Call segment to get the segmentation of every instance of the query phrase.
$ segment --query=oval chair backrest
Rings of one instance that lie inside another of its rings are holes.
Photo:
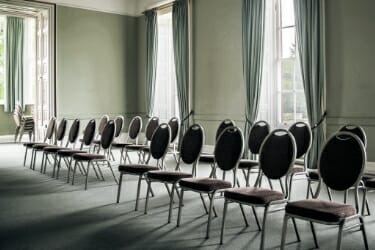
[[[113,141],[115,133],[116,128],[115,121],[113,120],[109,120],[103,130],[100,142],[101,147],[104,149],[108,149],[111,145]]]
[[[66,130],[67,125],[67,121],[64,117],[60,122],[58,128],[56,132],[56,140],[58,141],[62,141],[64,138]]]
[[[107,123],[108,123],[109,117],[108,115],[103,115],[100,120],[99,122],[98,133],[100,135],[102,135],[102,133]]]
[[[261,146],[259,160],[259,165],[263,173],[270,179],[279,179],[287,174],[288,172],[294,164],[296,157],[296,145],[295,140],[292,134],[288,131],[284,129],[276,129],[269,134],[265,139]]]
[[[216,132],[215,139],[216,141],[220,135],[225,129],[229,127],[233,127],[235,126],[235,122],[233,120],[229,119],[226,119],[222,121],[219,125]]]
[[[324,145],[318,160],[318,166],[320,175],[324,183],[331,189],[339,191],[343,191],[359,183],[360,180],[363,173],[366,160],[366,155],[363,143],[358,136],[350,132],[337,132],[330,137]]]
[[[303,122],[297,122],[293,124],[292,124],[290,128],[289,127],[289,132],[293,135],[296,143],[296,150],[297,148],[296,157],[297,159],[301,157],[306,155],[309,151],[312,143],[312,133],[310,127],[307,123]]]
[[[117,116],[115,119],[115,133],[114,137],[116,138],[120,136],[124,125],[124,117],[122,116]]]
[[[364,130],[361,126],[349,124],[342,126],[339,130],[339,131],[344,132],[350,132],[358,136],[364,145],[366,149],[367,145],[367,138],[366,134]]]
[[[95,119],[91,119],[86,126],[86,127],[84,131],[83,142],[84,145],[89,146],[93,142],[95,134],[96,128],[96,123]]]
[[[75,119],[72,124],[69,130],[69,134],[68,141],[70,143],[75,143],[79,135],[80,124],[80,120],[79,119]]]
[[[169,120],[168,124],[171,130],[171,143],[172,143],[176,140],[179,130],[179,119],[176,117],[174,117]]]
[[[183,136],[182,141],[180,147],[180,153],[181,159],[184,163],[188,164],[192,164],[198,160],[204,144],[204,132],[203,127],[197,124],[193,124],[195,125],[190,126]]]
[[[128,131],[128,135],[130,139],[135,140],[138,136],[142,128],[142,118],[139,116],[135,116],[131,121],[129,125]]]
[[[249,149],[252,154],[259,154],[260,150],[260,148],[265,138],[269,135],[270,131],[270,128],[269,124],[265,121],[257,121],[251,128],[249,134],[248,145]]]
[[[244,147],[244,141],[242,131],[238,127],[234,126],[232,127],[228,127],[224,129],[217,139],[214,151],[214,155],[215,161],[218,167],[222,170],[226,171],[231,170],[237,167],[239,161],[243,153]]]
[[[158,128],[159,124],[159,118],[157,117],[152,117],[148,122],[148,123],[145,129],[145,136],[147,141],[151,141],[151,140],[156,129]]]
[[[164,157],[168,149],[169,143],[170,143],[171,133],[169,126],[165,122],[157,127],[152,137],[151,141],[150,150],[151,154],[154,159],[158,160]]]
[[[52,139],[52,137],[54,133],[56,125],[56,118],[54,117],[52,117],[49,122],[49,123],[47,127],[46,135],[44,141],[46,141],[48,139]]]

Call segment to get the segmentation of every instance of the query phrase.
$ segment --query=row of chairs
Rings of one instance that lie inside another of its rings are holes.
[[[138,209],[141,181],[145,180],[148,184],[145,207],[146,214],[150,193],[153,195],[151,182],[161,182],[165,184],[170,197],[168,222],[171,222],[173,199],[176,193],[179,198],[179,208],[177,225],[180,225],[183,202],[183,195],[185,191],[194,191],[199,193],[205,209],[209,216],[206,236],[209,237],[212,213],[217,214],[214,205],[214,199],[222,194],[225,200],[222,228],[221,241],[223,243],[224,225],[228,203],[239,203],[246,225],[247,221],[242,205],[251,205],[259,228],[262,232],[261,250],[264,246],[266,218],[269,212],[286,210],[284,225],[283,243],[285,243],[286,222],[291,217],[298,240],[299,239],[295,218],[310,220],[316,245],[316,236],[313,222],[326,223],[325,219],[329,217],[329,224],[340,224],[340,236],[346,220],[359,218],[360,222],[357,226],[362,230],[365,241],[366,248],[368,248],[362,215],[358,211],[358,197],[356,196],[356,209],[349,205],[318,200],[290,201],[291,185],[294,174],[299,173],[306,173],[306,167],[304,161],[297,161],[301,157],[306,157],[311,144],[311,131],[306,123],[296,123],[288,130],[279,129],[270,132],[268,124],[263,121],[256,123],[251,129],[248,143],[250,152],[258,154],[258,160],[243,160],[244,142],[241,130],[232,123],[224,121],[225,127],[219,126],[221,130],[218,134],[213,155],[201,153],[204,142],[204,130],[199,124],[192,125],[185,134],[180,144],[179,154],[175,154],[177,161],[174,171],[168,171],[165,166],[164,158],[169,151],[172,140],[172,125],[164,123],[156,126],[149,141],[140,147],[136,146],[139,158],[138,163],[134,164],[130,162],[127,152],[133,144],[120,143],[121,153],[120,164],[118,168],[120,175],[117,197],[119,203],[122,180],[125,174],[135,175],[139,176],[135,209]],[[362,177],[365,159],[364,146],[358,136],[348,132],[339,132],[330,138],[326,143],[318,163],[318,190],[313,198],[317,198],[323,181],[331,189],[343,191],[353,187],[357,191],[360,182],[354,181],[355,177]],[[90,163],[96,173],[95,164],[103,179],[98,163],[106,163],[112,171],[113,177],[117,181],[109,160],[114,158],[111,150],[116,144],[113,140],[116,130],[116,122],[109,120],[100,135],[100,142],[89,148],[98,148],[93,152],[75,152],[71,154],[68,166],[69,172],[74,159],[73,180],[77,165],[86,176],[86,189]],[[213,159],[212,168],[209,178],[196,178],[198,159],[202,160]],[[353,167],[345,170],[352,179],[343,179],[338,181],[332,178],[334,171],[344,163],[349,163]],[[84,143],[95,130],[95,120],[91,120],[86,127],[82,143],[91,146],[93,138],[89,144]],[[259,206],[264,207],[263,225],[261,228],[254,208]],[[237,169],[242,169],[246,182],[246,187],[240,187],[237,175]],[[250,171],[256,169],[258,174],[254,187],[250,187],[249,182]],[[273,189],[271,180],[279,180],[281,187],[281,192]],[[269,181],[270,189],[261,188],[263,175]],[[183,172],[182,165],[193,165],[191,173]],[[232,172],[233,182],[226,181],[225,177],[228,172]],[[337,154],[337,150],[341,152],[348,152],[342,160]],[[204,200],[204,193],[209,197],[210,202],[208,208]],[[329,155],[326,162],[322,161],[322,157],[325,153]],[[56,125],[51,125],[52,129],[48,126],[46,137]],[[222,171],[222,179],[218,178],[217,169]],[[157,161],[155,165],[150,164],[151,157]],[[62,128],[61,121],[55,137],[59,135],[58,131]],[[278,207],[273,210],[268,210],[273,205]],[[82,162],[87,162],[87,168],[83,167]],[[303,171],[296,171],[295,168],[301,168],[301,163]],[[338,241],[338,248],[341,243],[341,235]],[[57,164],[56,157],[54,165],[60,164],[61,158]],[[131,128],[134,118],[129,127],[129,135]],[[262,133],[255,132],[258,127]],[[250,139],[259,137],[263,138],[258,140]],[[306,134],[306,127],[310,132]],[[298,214],[301,210],[304,215]]]

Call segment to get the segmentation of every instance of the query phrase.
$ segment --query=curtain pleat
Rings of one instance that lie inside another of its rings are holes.
[[[297,45],[299,52],[301,69],[305,95],[307,111],[309,122],[313,128],[313,137],[312,146],[308,158],[308,168],[317,168],[317,163],[318,155],[325,140],[325,125],[324,121],[326,108],[325,107],[325,84],[324,36],[324,0],[294,0],[295,11],[296,31]]]
[[[24,22],[23,18],[16,17],[12,17],[8,16],[6,22],[7,22],[6,29],[6,66],[5,95],[5,99],[4,112],[13,112],[13,111],[17,102],[23,107],[23,51],[24,29]]]
[[[265,18],[265,0],[242,0],[242,50],[243,72],[243,76],[244,80],[246,97],[245,124],[245,138],[248,142],[249,130],[257,118],[258,112],[262,77],[263,55],[264,40]],[[247,142],[246,145],[245,156],[249,155],[248,154]]]
[[[157,14],[155,10],[145,11],[146,25],[146,108],[147,116],[150,117],[153,115],[154,100],[155,94],[155,86],[157,66],[157,59],[158,37]]]
[[[179,109],[181,122],[180,137],[180,143],[183,135],[189,126],[189,51],[188,28],[188,0],[178,0],[173,3],[172,13],[173,35],[173,41],[174,53],[177,88]]]

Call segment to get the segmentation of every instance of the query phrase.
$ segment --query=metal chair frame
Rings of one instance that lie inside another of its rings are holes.
[[[343,219],[336,222],[329,222],[322,220],[318,220],[300,216],[285,213],[284,218],[282,234],[281,245],[281,250],[285,249],[285,242],[287,230],[287,223],[290,218],[294,219],[295,218],[309,222],[310,224],[314,240],[315,246],[316,248],[320,247],[318,245],[316,233],[313,223],[317,223],[327,225],[334,225],[339,226],[339,229],[336,249],[338,250],[341,249],[342,237],[343,232],[351,230],[355,228],[359,227],[362,233],[364,240],[365,248],[368,249],[368,244],[363,216],[359,212],[359,196],[358,191],[362,176],[364,171],[366,159],[366,153],[363,146],[361,147],[362,155],[362,167],[360,173],[354,186],[355,194],[355,204],[356,214],[352,216]],[[344,136],[352,136],[360,145],[364,145],[363,144],[359,137],[352,133],[346,132],[338,132],[330,136],[325,145],[331,140],[335,137]],[[319,183],[316,192],[313,196],[314,199],[317,199],[320,193],[322,184],[322,178],[319,178]],[[344,228],[345,224],[352,221],[358,219],[359,219],[359,223]],[[318,170],[320,174],[321,163],[320,160],[325,147],[324,147],[319,155],[318,164]]]
[[[125,139],[126,143],[121,147],[120,156],[120,164],[126,164],[126,159],[128,159],[128,162],[131,163],[131,161],[130,157],[128,153],[127,145],[125,144],[129,143],[129,145],[133,145],[135,143],[136,146],[138,143],[138,137],[142,128],[142,118],[139,116],[135,116],[131,121],[129,125],[128,131],[128,135],[126,141]],[[129,133],[134,125],[135,120],[139,120],[140,122],[140,127],[138,132],[134,138],[131,138]],[[129,142],[132,141],[134,142]]]

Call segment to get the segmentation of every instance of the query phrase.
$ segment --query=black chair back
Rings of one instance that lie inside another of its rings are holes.
[[[179,119],[176,117],[174,117],[169,120],[168,124],[171,130],[171,143],[172,143],[176,140],[179,130]]]
[[[358,136],[364,145],[366,149],[367,145],[367,138],[366,134],[364,130],[361,126],[349,124],[342,126],[339,130],[339,131],[346,132],[350,132]]]
[[[151,140],[150,151],[153,158],[157,160],[162,159],[165,155],[168,149],[169,143],[170,143],[171,133],[169,126],[165,122],[157,127],[153,135]]]
[[[235,126],[235,122],[233,120],[229,119],[226,119],[222,121],[219,125],[216,132],[215,140],[217,141],[218,138],[223,131],[228,127],[233,127]]]
[[[108,149],[111,145],[113,141],[115,133],[116,128],[115,121],[111,120],[109,120],[103,130],[100,142],[101,147],[104,149]]]
[[[218,138],[216,142],[214,153],[215,161],[218,167],[222,170],[226,171],[231,170],[237,167],[239,161],[243,153],[244,145],[244,141],[242,131],[238,127],[232,126],[234,127],[229,127],[225,128]]]
[[[307,123],[303,122],[296,122],[289,128],[289,132],[293,135],[295,140],[297,149],[296,158],[299,158],[307,154],[310,149],[312,141],[312,133],[310,127]]]
[[[263,173],[270,179],[279,179],[287,174],[288,172],[294,164],[296,157],[296,145],[295,140],[292,134],[288,131],[284,129],[276,129],[269,134],[266,138],[262,144],[260,151],[259,162],[260,167]]]
[[[193,124],[195,125],[190,126],[188,130],[185,133],[182,139],[182,141],[180,147],[180,156],[182,161],[187,164],[192,164],[197,161],[201,153],[204,142],[204,132],[203,128],[199,125],[197,124]]]
[[[145,134],[146,140],[151,141],[154,133],[157,128],[158,128],[159,124],[159,118],[157,117],[152,117],[148,122],[148,123],[146,127]]]
[[[142,118],[139,116],[135,116],[131,121],[129,125],[128,131],[128,135],[130,139],[135,140],[138,136],[142,128]]]
[[[124,125],[124,117],[122,116],[117,116],[115,119],[115,133],[114,137],[116,138],[120,136],[122,130]]]
[[[49,122],[48,126],[47,127],[46,135],[44,141],[48,140],[47,139],[51,140],[55,130],[56,124],[56,118],[54,117],[52,117]]]
[[[60,122],[56,133],[56,140],[58,141],[62,141],[65,135],[67,123],[67,121],[64,117]]]
[[[323,182],[331,189],[339,191],[343,191],[359,183],[363,172],[366,160],[366,155],[363,143],[358,136],[350,132],[337,132],[328,139],[321,152],[318,162],[319,173]]]
[[[100,120],[99,122],[98,133],[100,135],[102,135],[102,133],[109,119],[109,116],[107,115],[103,115]]]
[[[86,126],[85,131],[84,129],[83,144],[87,146],[91,145],[91,144],[94,139],[96,127],[96,123],[95,119],[91,119]]]
[[[268,123],[265,121],[257,121],[251,128],[249,133],[248,144],[249,149],[252,154],[259,154],[260,150],[260,148],[265,138],[269,135],[270,131],[270,127]]]
[[[80,124],[80,120],[79,119],[75,119],[72,124],[69,131],[68,142],[71,143],[75,143],[79,135]]]

